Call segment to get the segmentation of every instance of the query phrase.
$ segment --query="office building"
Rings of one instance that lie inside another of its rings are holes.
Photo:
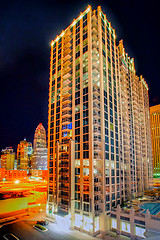
[[[109,217],[111,209],[124,201],[133,197],[142,196],[143,190],[152,188],[152,168],[151,141],[149,120],[148,87],[142,76],[137,77],[134,66],[134,60],[129,58],[125,51],[122,40],[117,47],[115,31],[103,13],[100,7],[92,11],[90,5],[78,18],[51,43],[50,74],[49,100],[48,123],[48,160],[49,174],[47,215],[52,217],[54,213],[65,213],[71,215],[71,227],[88,233],[94,235],[101,231],[106,231],[109,227]]]
[[[34,138],[33,149],[40,148],[46,148],[46,133],[45,129],[42,124],[41,122],[37,127],[35,131]]]
[[[33,151],[34,151],[32,156],[31,167],[32,169],[43,170],[47,170],[47,151],[48,153],[46,146],[46,132],[41,122],[37,127],[35,133],[34,138]]]
[[[160,176],[160,104],[155,106],[150,107],[150,111],[151,127],[152,142],[153,160],[153,173],[155,178],[159,178]]]
[[[21,169],[25,170],[30,168],[31,162],[31,156],[33,151],[32,147],[32,143],[28,142],[25,138],[24,140],[19,143],[21,144],[18,144],[17,151],[17,169]]]
[[[0,168],[0,181],[4,180],[7,181],[22,180],[27,179],[27,171],[25,170],[7,170],[3,168]]]
[[[15,169],[14,168],[15,154],[12,147],[7,147],[4,149],[2,149],[1,154],[1,168],[5,168],[7,170]]]

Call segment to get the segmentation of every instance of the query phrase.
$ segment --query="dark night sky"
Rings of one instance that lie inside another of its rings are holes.
[[[38,1],[34,0],[22,1],[2,1],[0,8],[0,80],[1,84],[0,99],[0,150],[8,146],[13,146],[15,151],[18,143],[25,138],[32,143],[35,129],[40,122],[47,128],[48,97],[49,79],[50,41],[53,39],[72,22],[73,18],[77,18],[80,12],[83,12],[89,3],[94,9],[100,4],[103,11],[116,30],[117,42],[122,38],[124,41],[124,45],[130,57],[135,57],[136,69],[138,75],[142,74],[149,85],[150,105],[155,105],[160,103],[160,87],[159,70],[160,60],[159,62],[160,50],[159,46],[160,40],[160,24],[158,0],[147,1],[137,0],[131,1],[127,0],[85,1],[56,1],[52,0]]]

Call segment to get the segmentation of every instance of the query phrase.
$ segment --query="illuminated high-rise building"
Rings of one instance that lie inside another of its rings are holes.
[[[47,170],[47,151],[48,153],[46,146],[46,132],[41,122],[37,127],[35,131],[34,140],[33,149],[34,151],[32,156],[31,167],[32,169]]]
[[[46,133],[45,129],[42,124],[41,122],[37,127],[35,131],[34,139],[33,148],[33,149],[38,148],[46,148]]]
[[[120,142],[121,164],[121,179],[123,179],[123,187],[121,186],[123,190],[123,199],[130,198],[134,196],[143,195],[144,190],[146,190],[153,186],[153,171],[152,158],[151,135],[150,120],[149,111],[149,107],[148,86],[142,76],[138,77],[135,72],[134,59],[130,59],[125,51],[122,40],[121,40],[118,47],[119,57],[119,73],[120,85],[120,116],[119,120],[120,128]]]
[[[64,212],[71,215],[71,227],[86,231],[93,235],[98,233],[100,230],[105,231],[109,226],[108,218],[111,208],[125,200],[134,197],[142,195],[144,189],[152,188],[152,165],[151,142],[149,119],[148,88],[146,83],[143,78],[136,75],[134,65],[134,60],[129,58],[124,49],[122,40],[117,47],[116,42],[115,30],[111,27],[111,23],[107,20],[100,7],[93,11],[89,6],[80,16],[51,43],[50,76],[49,101],[48,122],[48,162],[49,174],[47,214],[51,217],[57,212]]]
[[[160,104],[155,106],[150,107],[150,111],[151,125],[152,145],[153,157],[153,171],[154,177],[159,178],[160,176]]]
[[[7,147],[4,149],[2,149],[1,154],[1,168],[5,168],[6,170],[10,170],[14,169],[15,153],[16,152],[14,152],[12,147]]]
[[[19,143],[17,149],[17,169],[28,169],[30,168],[31,156],[33,151],[32,147],[32,143],[29,142],[25,139]]]

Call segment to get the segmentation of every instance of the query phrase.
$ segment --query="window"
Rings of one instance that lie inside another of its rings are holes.
[[[88,34],[86,32],[83,36],[83,40],[85,40],[87,38]]]
[[[76,42],[76,46],[80,44],[80,40],[79,38]]]
[[[83,49],[83,53],[87,52],[88,50],[88,45],[86,45]]]
[[[122,221],[121,224],[121,229],[122,231],[130,233],[130,223],[127,223]]]
[[[115,219],[111,219],[111,227],[115,229],[117,229],[117,220]]]
[[[83,24],[83,29],[87,24],[87,19]]]
[[[145,238],[144,233],[146,230],[144,227],[136,226],[135,227],[135,235],[138,236]]]
[[[84,203],[84,211],[89,212],[89,204]]]
[[[76,24],[76,29],[80,24],[80,19]]]
[[[89,202],[89,195],[87,194],[83,194],[83,201],[88,202]]]
[[[78,58],[80,56],[80,52],[79,50],[76,54],[76,58]]]
[[[83,17],[83,21],[85,21],[87,19],[87,15],[86,13]]]
[[[80,28],[79,26],[76,30],[76,35],[79,31],[80,33]]]

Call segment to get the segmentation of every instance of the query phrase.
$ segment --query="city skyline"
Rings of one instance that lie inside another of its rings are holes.
[[[0,99],[1,114],[0,121],[0,198],[2,206],[0,210],[0,238],[14,237],[23,238],[43,239],[45,234],[45,239],[73,239],[77,237],[81,239],[113,239],[120,239],[124,235],[127,239],[134,238],[144,238],[155,235],[160,236],[160,147],[160,112],[159,49],[159,5],[152,0],[152,4],[143,0],[130,2],[126,0],[102,1],[95,0],[79,2],[71,1],[47,1],[36,0],[30,1],[9,1],[1,4],[0,14],[2,18],[0,22],[0,80],[2,81]]]
[[[125,46],[130,56],[135,58],[135,63],[138,67],[138,74],[143,75],[149,85],[150,105],[152,105],[160,103],[159,99],[158,64],[159,59],[156,57],[159,51],[158,44],[158,38],[151,38],[157,30],[159,21],[157,17],[158,15],[156,5],[154,2],[150,5],[145,2],[145,6],[141,3],[135,1],[131,9],[126,0],[115,4],[95,1],[91,2],[84,1],[83,4],[79,3],[68,2],[63,5],[57,3],[55,4],[48,1],[45,4],[35,0],[31,5],[24,1],[22,5],[17,1],[6,6],[4,2],[1,7],[2,29],[2,33],[0,38],[1,46],[1,72],[0,76],[2,83],[3,91],[1,95],[1,107],[2,115],[0,121],[0,138],[1,136],[0,150],[11,145],[15,149],[18,142],[25,137],[32,142],[35,127],[41,121],[47,130],[47,113],[48,97],[49,67],[50,41],[59,33],[60,29],[65,29],[70,22],[79,15],[79,12],[84,10],[89,3],[95,8],[99,5],[102,5],[102,9],[107,15],[108,19],[112,22],[116,32],[118,41],[123,38]],[[63,18],[57,13],[57,12],[62,12]],[[54,7],[58,10],[53,15]],[[137,14],[134,17],[135,9]],[[68,7],[68,11],[64,10]],[[16,19],[14,17],[16,11]],[[10,17],[6,18],[7,14]],[[34,15],[36,20],[34,22]]]

